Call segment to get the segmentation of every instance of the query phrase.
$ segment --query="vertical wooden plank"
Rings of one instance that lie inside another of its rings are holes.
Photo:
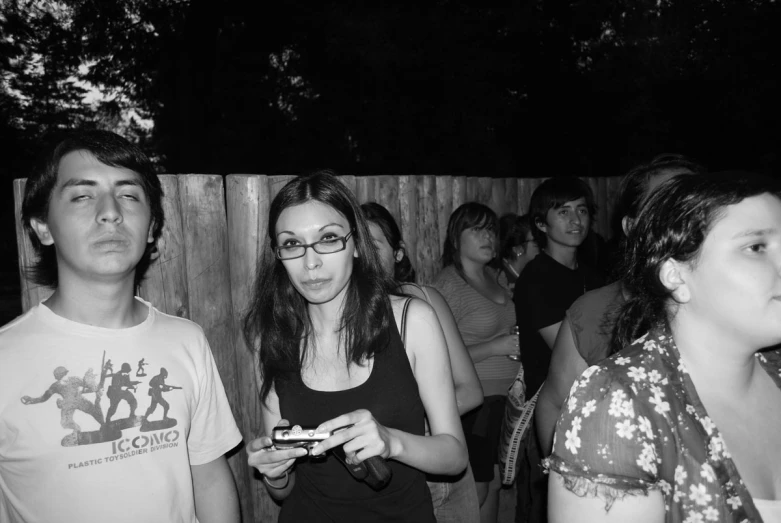
[[[230,287],[231,283],[228,253],[228,236],[222,176],[216,175],[183,175],[178,178],[187,265],[187,278],[191,319],[203,328],[208,340],[234,416],[238,424],[242,425],[234,334],[234,321]],[[235,452],[228,460],[237,485],[244,521],[253,521],[249,480],[250,476],[248,464],[242,452]]]
[[[356,181],[360,178],[353,175],[339,175],[338,178],[353,194],[357,195],[356,188],[357,184]]]
[[[441,267],[440,258],[438,222],[437,218],[438,212],[436,201],[437,194],[435,177],[431,175],[420,175],[415,177],[417,193],[417,229],[415,266],[417,273],[417,280],[423,284],[431,283]]]
[[[355,179],[355,194],[360,204],[372,201],[377,201],[375,195],[375,190],[376,180],[374,176],[362,176]]]
[[[294,175],[275,175],[271,176],[267,176],[267,180],[269,192],[270,201],[273,201],[274,197],[278,194],[278,192],[290,181],[297,177]]]
[[[23,201],[26,179],[16,179],[13,183],[16,232],[19,269],[21,292],[21,304],[23,313],[47,298],[52,294],[53,289],[35,284],[25,278],[25,270],[30,267],[38,259],[30,239],[26,233],[21,217],[21,210]]]
[[[504,213],[508,212],[505,195],[506,187],[505,179],[501,178],[490,178],[491,184],[491,193],[489,206],[498,216],[502,216]]]
[[[157,308],[165,313],[185,318],[190,318],[189,303],[186,276],[186,258],[184,250],[184,237],[182,226],[178,181],[176,175],[159,175],[164,194],[163,205],[165,220],[163,231],[158,241],[158,253],[156,261],[151,265],[141,286],[139,294]]]
[[[268,186],[266,176],[258,175],[229,175],[226,179],[228,233],[231,301],[234,312],[232,326],[236,343],[236,355],[239,396],[240,426],[247,442],[264,434],[260,410],[261,405],[255,375],[255,359],[243,336],[242,323],[254,291],[255,273],[262,251],[267,245],[267,220],[270,203]],[[248,478],[251,506],[255,519],[250,521],[272,522],[277,520],[279,507],[270,497],[258,475],[250,466]],[[241,450],[242,459],[246,460],[246,450]]]
[[[532,194],[536,187],[534,179],[525,178],[518,180],[518,188],[517,192],[519,204],[519,215],[523,215],[529,213],[529,206]]]
[[[520,204],[517,193],[518,179],[516,178],[503,178],[505,186],[504,190],[505,206],[505,213],[510,213],[519,214],[520,208],[519,210]]]
[[[375,201],[384,206],[393,216],[398,226],[401,222],[401,216],[399,202],[399,184],[397,176],[386,175],[376,176],[375,195]]]
[[[462,176],[452,177],[453,182],[452,187],[453,187],[452,200],[452,211],[454,211],[464,203],[471,201],[468,197],[467,186],[467,178]]]
[[[492,179],[483,177],[467,177],[467,201],[474,201],[491,207],[492,189]]]
[[[443,251],[445,242],[447,237],[447,230],[449,219],[454,209],[453,192],[453,178],[449,176],[436,176],[436,189],[439,237],[440,256]]]
[[[472,202],[479,201],[479,196],[478,177],[466,177],[466,202]]]
[[[399,224],[407,249],[407,254],[412,261],[417,260],[417,201],[415,177],[410,175],[401,175],[398,177],[399,187],[399,203],[401,220]],[[418,269],[417,264],[414,268]]]

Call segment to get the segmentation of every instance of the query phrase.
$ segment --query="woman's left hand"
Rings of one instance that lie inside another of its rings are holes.
[[[345,427],[349,428],[340,430],[311,449],[311,455],[321,454],[335,447],[342,445],[349,464],[358,464],[371,457],[379,456],[386,460],[394,455],[394,448],[397,442],[390,430],[379,423],[368,410],[360,409],[325,422],[318,427],[317,432],[333,431]]]

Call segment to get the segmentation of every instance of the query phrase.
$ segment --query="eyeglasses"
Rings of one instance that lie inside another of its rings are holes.
[[[310,247],[318,254],[329,254],[339,252],[345,250],[347,241],[354,232],[351,230],[348,234],[343,237],[330,238],[309,244],[304,244],[285,246],[279,246],[275,247],[276,257],[281,260],[287,260],[296,259],[302,257],[306,254],[306,249]]]
[[[526,240],[520,243],[522,245],[524,245],[528,243],[537,244],[536,240],[532,239],[530,240]]]

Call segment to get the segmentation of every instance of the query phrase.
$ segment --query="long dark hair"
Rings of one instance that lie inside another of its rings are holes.
[[[459,254],[461,233],[465,230],[474,227],[481,229],[488,229],[496,233],[498,226],[498,218],[494,211],[485,205],[475,202],[467,202],[458,207],[450,216],[447,229],[447,235],[444,243],[442,256],[443,268],[452,264],[461,275],[463,271]]]
[[[345,217],[353,231],[357,258],[352,258],[353,267],[344,302],[340,328],[340,335],[348,366],[352,363],[361,364],[388,344],[387,331],[392,320],[392,311],[388,295],[395,285],[384,273],[366,221],[353,194],[343,185],[331,171],[318,171],[311,174],[299,177],[286,184],[273,200],[270,208],[268,224],[268,239],[262,252],[250,307],[243,321],[244,334],[249,347],[257,353],[262,382],[260,395],[263,403],[277,380],[288,380],[300,375],[301,367],[313,345],[311,341],[313,330],[307,302],[294,287],[281,261],[275,258],[276,224],[281,213],[287,208],[313,201],[328,205]]]
[[[403,249],[401,232],[395,220],[391,214],[385,207],[378,203],[374,202],[369,202],[361,205],[361,209],[367,220],[377,225],[380,229],[391,247],[395,252],[402,248],[403,256],[399,262],[394,259],[394,278],[397,282],[402,283],[415,282],[415,271],[404,247]]]
[[[630,297],[621,308],[611,341],[611,353],[617,352],[654,327],[668,325],[675,311],[671,306],[671,291],[663,285],[659,277],[662,265],[668,260],[673,259],[682,262],[696,263],[703,243],[708,233],[722,214],[725,207],[736,204],[747,198],[767,193],[781,196],[778,182],[752,173],[738,172],[715,173],[675,177],[663,183],[649,198],[643,206],[627,239],[627,248],[624,254],[623,282]]]

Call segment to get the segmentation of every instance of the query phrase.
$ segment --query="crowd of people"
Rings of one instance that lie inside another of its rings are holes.
[[[588,184],[577,178],[549,178],[533,192],[526,215],[498,215],[486,205],[468,201],[451,213],[442,247],[442,270],[430,284],[419,283],[394,214],[376,202],[360,203],[332,171],[319,171],[292,179],[272,200],[250,305],[243,313],[243,334],[254,355],[264,434],[257,438],[244,435],[249,462],[280,507],[279,522],[498,522],[501,462],[514,453],[517,523],[613,522],[665,523],[781,521],[781,255],[781,188],[774,180],[747,172],[711,172],[687,157],[665,154],[631,170],[623,179],[616,211],[619,241],[604,242],[591,227],[598,208]],[[242,442],[204,332],[191,321],[167,315],[134,295],[157,251],[165,220],[160,183],[147,156],[136,146],[108,131],[78,131],[55,146],[26,183],[21,219],[39,258],[25,272],[32,282],[54,288],[54,294],[0,330],[0,522],[123,521],[239,522],[239,498],[225,454]],[[514,429],[506,425],[517,383],[533,421]],[[501,433],[515,429],[521,444],[508,449]]]

